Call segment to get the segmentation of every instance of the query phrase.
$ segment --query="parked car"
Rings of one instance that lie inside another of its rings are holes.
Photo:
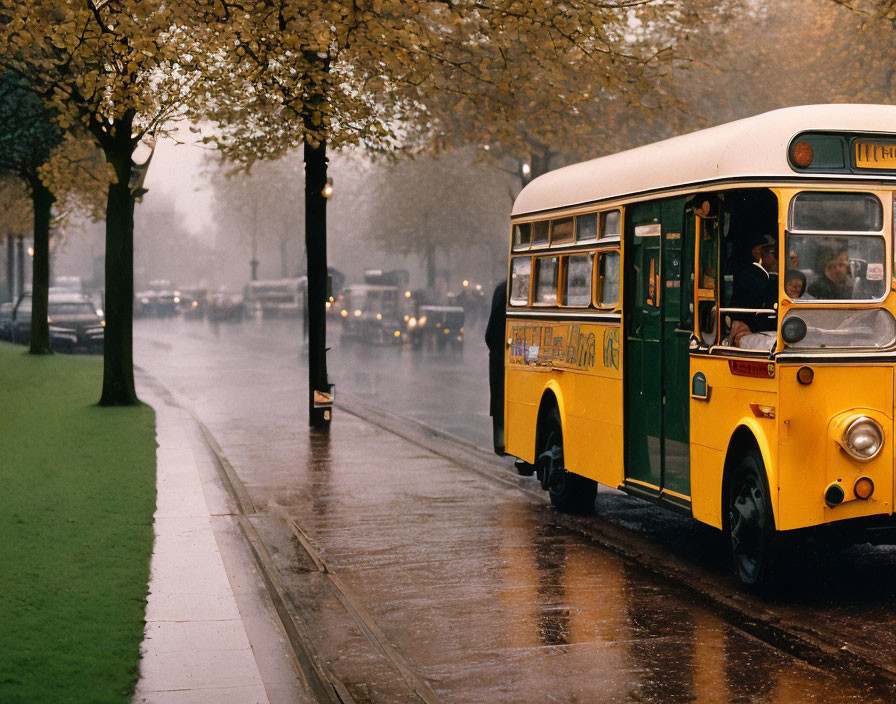
[[[205,317],[207,301],[207,290],[203,288],[191,288],[189,289],[181,289],[175,292],[175,304],[180,315],[185,319],[201,319]]]
[[[94,306],[86,296],[77,294],[60,294],[51,296],[48,301],[48,315],[51,349],[58,352],[77,352],[102,353],[104,345],[104,335],[105,321]]]
[[[32,295],[30,291],[26,291],[16,302],[12,311],[11,334],[11,341],[18,344],[30,344],[30,339],[31,318],[32,302]]]
[[[134,300],[134,317],[157,317],[162,318],[175,316],[178,312],[177,294],[172,283],[167,280],[154,280],[149,282],[146,289],[135,293]]]
[[[206,313],[207,319],[211,322],[241,322],[243,318],[245,308],[243,296],[239,294],[225,291],[219,291],[209,296],[208,300]]]
[[[404,325],[399,316],[399,288],[395,286],[360,284],[352,284],[343,291],[342,309],[340,313],[343,323],[341,339],[346,342],[355,341],[367,344],[401,344],[401,331]]]
[[[52,350],[59,352],[81,352],[102,353],[103,347],[105,322],[94,306],[85,295],[71,293],[54,293],[48,296],[48,317],[50,344]],[[29,292],[22,295],[14,307],[12,315],[12,341],[21,344],[29,344],[32,313],[32,294]]]

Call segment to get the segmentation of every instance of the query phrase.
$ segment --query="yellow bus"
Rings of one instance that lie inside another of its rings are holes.
[[[896,160],[896,107],[872,105],[817,105],[783,109],[553,171],[532,181],[518,196],[512,210],[506,333],[504,414],[506,451],[534,469],[555,506],[570,512],[592,511],[597,482],[680,511],[729,534],[737,575],[747,585],[767,580],[783,532],[795,536],[824,525],[884,537],[892,525],[894,493],[894,368],[896,364],[896,283],[892,265]]]

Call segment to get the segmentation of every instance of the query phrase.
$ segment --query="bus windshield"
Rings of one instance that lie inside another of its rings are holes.
[[[886,276],[885,243],[882,234],[884,213],[880,202],[874,194],[808,192],[799,194],[792,200],[790,225],[787,235],[787,252],[784,287],[786,293],[793,301],[826,300],[834,301],[879,300],[887,293]]]

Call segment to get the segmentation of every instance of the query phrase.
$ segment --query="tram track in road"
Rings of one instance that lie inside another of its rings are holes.
[[[364,399],[343,393],[336,397],[337,408],[421,446],[496,485],[516,490],[551,513],[547,521],[573,533],[621,557],[646,573],[661,579],[672,589],[691,598],[695,595],[729,625],[783,653],[823,670],[856,682],[886,698],[896,694],[896,670],[892,664],[874,656],[875,649],[851,645],[845,636],[834,630],[823,630],[804,622],[798,622],[789,614],[757,595],[744,591],[731,575],[704,566],[691,564],[671,554],[655,541],[639,534],[633,529],[597,515],[580,517],[563,514],[552,508],[546,495],[534,478],[518,476],[509,460],[503,460],[486,449],[414,419],[396,415]]]
[[[261,535],[254,522],[261,514],[232,465],[210,430],[190,408],[185,408],[161,382],[147,375],[146,379],[170,405],[182,408],[189,413],[196,426],[224,488],[232,500],[236,513],[235,518],[255,566],[264,583],[264,587],[291,653],[296,671],[308,691],[322,704],[361,704],[351,693],[347,685],[324,660],[315,646],[314,640],[297,607],[292,602],[288,591]],[[387,637],[364,607],[361,601],[333,571],[296,521],[276,511],[279,520],[286,525],[308,559],[325,578],[336,598],[374,649],[394,667],[413,698],[425,704],[441,704],[439,697],[415,671],[402,654],[391,645]]]

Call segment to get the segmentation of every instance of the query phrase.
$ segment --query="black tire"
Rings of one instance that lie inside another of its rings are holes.
[[[547,489],[552,504],[561,512],[575,514],[587,514],[593,511],[597,488],[595,481],[567,471],[564,464],[562,428],[559,412],[554,406],[547,415],[540,433],[540,448],[535,461],[540,464],[539,471],[543,487]]]
[[[753,449],[745,453],[733,470],[728,487],[726,501],[728,513],[728,532],[735,572],[740,581],[747,587],[759,587],[770,583],[774,567],[775,547],[775,529],[769,491],[762,460],[757,450]]]

